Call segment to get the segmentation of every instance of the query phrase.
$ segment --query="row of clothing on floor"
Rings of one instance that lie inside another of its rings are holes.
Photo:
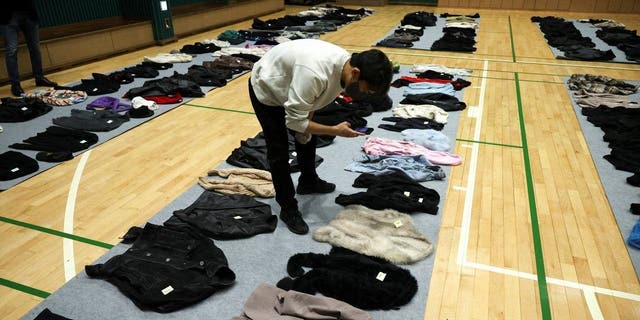
[[[603,157],[608,161],[618,170],[622,170],[632,175],[627,178],[627,183],[636,187],[640,187],[640,131],[640,98],[637,97],[640,84],[627,82],[602,75],[584,74],[572,74],[567,83],[577,105],[581,107],[581,112],[589,122],[602,129],[604,133],[603,139],[607,142],[611,152]],[[640,227],[634,227],[633,231],[628,240],[629,244],[640,249]],[[640,203],[631,203],[630,210],[633,214],[640,215]]]
[[[584,36],[573,21],[558,17],[550,16],[543,17],[533,16],[530,21],[537,23],[549,45],[563,52],[564,55],[559,57],[564,59],[595,61],[609,61],[615,59],[616,56],[613,50],[604,48],[596,48],[596,45],[590,37]],[[575,23],[587,23],[595,28],[599,28],[596,32],[596,36],[612,47],[616,47],[625,53],[625,58],[631,62],[640,62],[640,39],[635,30],[628,30],[624,25],[612,20],[606,19],[583,19]]]
[[[476,31],[478,24],[479,14],[469,15],[460,15],[444,13],[439,16],[445,20],[444,26],[442,29],[443,35],[432,43],[430,48],[420,48],[435,51],[445,51],[472,52],[476,50],[475,46],[476,42]],[[379,46],[403,48],[411,48],[423,38],[425,33],[434,32],[431,28],[435,26],[438,18],[432,12],[418,11],[406,14],[401,21],[401,24],[396,28],[392,34],[379,41],[376,45]]]
[[[8,145],[14,149],[39,151],[34,159],[20,152],[10,151],[0,154],[0,181],[12,180],[38,171],[40,167],[37,161],[54,162],[62,162],[73,158],[73,153],[84,150],[98,142],[98,136],[91,132],[107,132],[117,129],[131,118],[148,118],[154,115],[154,110],[158,109],[158,104],[173,104],[181,102],[184,97],[199,97],[205,95],[199,86],[224,86],[235,74],[249,70],[253,62],[244,58],[224,56],[212,61],[205,61],[204,65],[192,65],[186,75],[175,72],[173,76],[146,81],[142,86],[132,88],[125,93],[124,97],[131,99],[131,103],[124,102],[118,98],[105,95],[119,91],[121,84],[131,83],[137,77],[157,77],[160,70],[166,70],[172,67],[172,63],[165,62],[161,63],[146,61],[138,65],[106,75],[94,73],[92,79],[83,79],[80,84],[72,87],[61,87],[32,93],[20,98],[2,98],[0,108],[0,122],[25,122],[44,115],[53,110],[52,105],[58,107],[84,102],[88,96],[102,95],[88,103],[85,110],[71,108],[69,116],[62,116],[51,119],[54,125],[22,141]]]

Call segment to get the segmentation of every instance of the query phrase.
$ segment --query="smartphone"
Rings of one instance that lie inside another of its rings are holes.
[[[367,127],[359,127],[354,129],[355,131],[363,133],[369,135],[374,129],[375,128]]]

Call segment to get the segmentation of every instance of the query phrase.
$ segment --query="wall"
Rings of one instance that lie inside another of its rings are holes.
[[[445,7],[479,8],[496,9],[533,10],[543,10],[581,12],[612,13],[640,13],[640,0],[438,0],[438,7]]]

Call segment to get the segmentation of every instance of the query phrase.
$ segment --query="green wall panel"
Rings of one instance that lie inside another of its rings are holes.
[[[40,27],[56,26],[74,23],[79,23],[104,18],[121,16],[120,0],[36,0],[34,2],[40,18]]]

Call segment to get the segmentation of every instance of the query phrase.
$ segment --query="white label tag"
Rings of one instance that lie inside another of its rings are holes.
[[[382,272],[379,272],[376,277],[376,279],[380,281],[384,281],[384,280],[386,277],[386,273]]]
[[[17,167],[12,169],[11,168],[11,172],[16,172],[20,170],[21,169]]]
[[[113,122],[113,120],[107,120],[107,124],[109,124]]]
[[[293,161],[293,159],[289,159],[288,163],[291,164]]]
[[[401,227],[403,224],[401,220],[397,220],[394,222],[394,226],[397,228]]]
[[[404,194],[406,197],[409,197],[411,193],[409,191],[405,191]]]
[[[161,290],[161,292],[164,294],[162,295],[166,295],[172,292],[175,289],[171,286],[167,286],[167,287]]]
[[[418,201],[419,203],[423,203],[423,198],[419,198]]]
[[[428,121],[424,121],[423,124],[425,125],[429,125],[429,122]]]
[[[297,156],[297,151],[296,153],[295,151],[290,154],[293,156]]]
[[[92,91],[94,92],[98,91],[98,88],[93,88]]]
[[[233,218],[237,220],[243,219],[242,218],[242,216],[234,216]]]
[[[26,111],[29,109],[26,107],[22,107],[21,109],[22,111]]]
[[[87,142],[86,140],[82,140],[78,143],[83,144]]]

